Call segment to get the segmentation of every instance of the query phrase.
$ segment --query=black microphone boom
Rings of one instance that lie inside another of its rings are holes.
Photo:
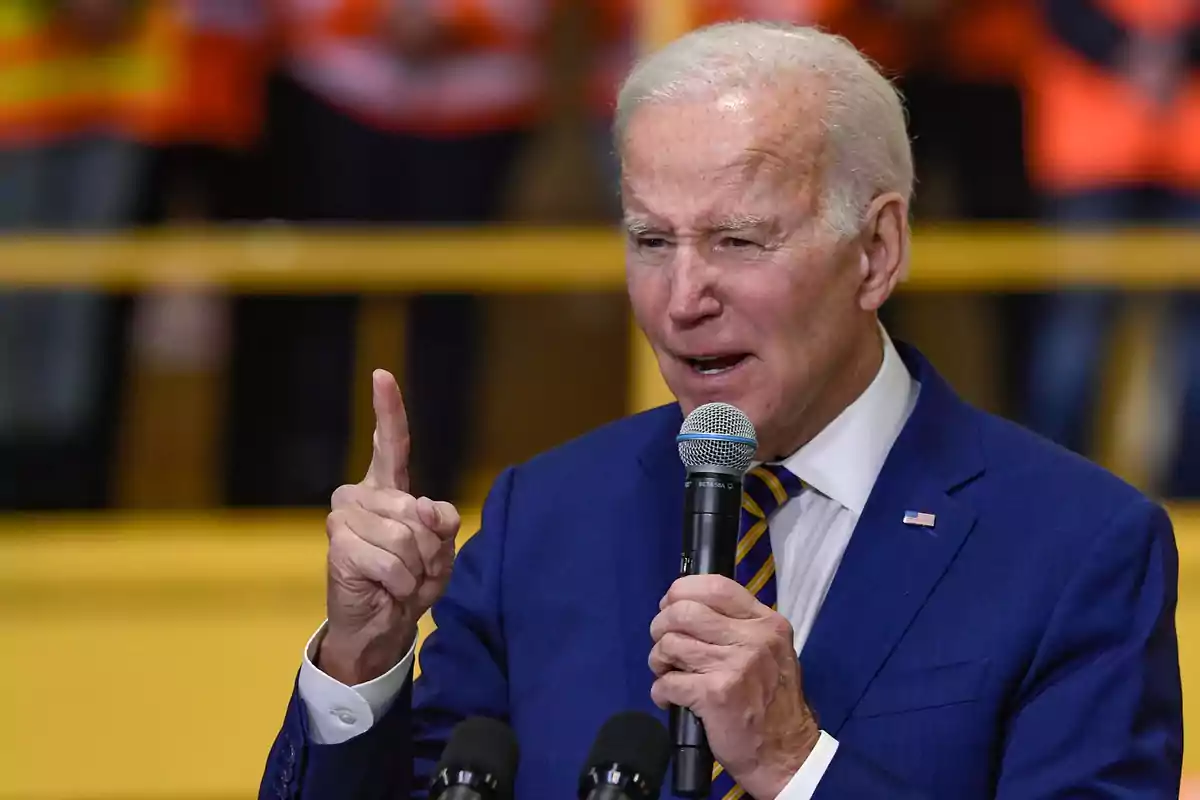
[[[485,717],[472,717],[458,724],[452,732],[437,768],[429,795],[432,800],[512,800],[513,786],[519,758],[519,751],[515,734],[505,723]]]
[[[614,715],[600,728],[579,781],[578,800],[658,800],[669,759],[670,742],[666,729],[656,718],[643,712],[629,711]]]
[[[743,491],[742,482],[757,449],[756,433],[745,414],[735,407],[724,403],[711,403],[696,408],[686,419],[677,438],[681,458],[686,468],[681,575],[716,574],[733,579]],[[710,794],[714,760],[701,720],[690,709],[671,706],[670,723],[673,748],[673,791],[677,796],[689,798],[707,798]]]

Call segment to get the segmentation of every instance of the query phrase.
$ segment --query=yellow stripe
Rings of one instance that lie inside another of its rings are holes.
[[[761,520],[766,518],[765,514],[755,501],[747,494],[743,495],[742,505],[743,509],[757,518]]]
[[[759,519],[747,532],[738,544],[735,563],[740,563],[759,540],[763,534],[767,529],[767,521],[764,519]]]
[[[781,483],[775,475],[769,471],[761,467],[757,467],[750,471],[766,484],[774,496],[777,503],[781,505],[786,502],[788,498],[787,493]]]
[[[93,56],[73,56],[40,63],[10,66],[5,69],[3,82],[0,86],[0,106],[16,106],[64,100],[92,100],[98,97],[110,98],[114,95],[140,95],[163,90],[169,77],[163,65],[152,58],[137,53],[100,59]]]
[[[738,800],[745,795],[745,790],[739,785],[735,785],[725,796],[723,800]]]
[[[766,582],[774,573],[775,563],[774,565],[773,553],[766,561],[752,580],[747,585],[747,590],[753,595],[757,595]]]
[[[722,765],[718,762],[714,762],[714,765],[712,773],[712,780],[715,781],[718,776],[722,773],[723,769]]]

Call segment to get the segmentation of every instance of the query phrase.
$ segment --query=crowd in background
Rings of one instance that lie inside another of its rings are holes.
[[[496,221],[517,161],[550,113],[551,60],[546,45],[564,14],[584,15],[589,47],[580,88],[588,114],[579,134],[589,140],[604,191],[606,222],[614,218],[616,162],[608,135],[617,85],[640,48],[637,4],[631,0],[6,0],[0,4],[0,232],[115,230],[196,221],[431,225]],[[816,24],[847,36],[895,78],[909,109],[918,176],[917,219],[1032,220],[1071,227],[1200,223],[1200,5],[1190,0],[694,0],[694,23],[756,17]],[[132,320],[144,299],[67,291],[0,292],[0,507],[102,507],[109,499],[116,413]],[[230,322],[232,339],[225,497],[233,505],[324,505],[346,461],[357,296],[235,297]],[[1014,352],[1015,417],[1067,446],[1086,453],[1100,366],[1120,295],[1097,290],[1053,293],[1005,305],[1022,334]],[[471,428],[461,423],[478,374],[479,300],[471,295],[430,294],[412,298],[405,393],[416,436],[437,444],[413,449],[425,493],[454,498]],[[1172,299],[1171,353],[1182,387],[1177,452],[1165,492],[1200,497],[1200,299],[1182,292]]]

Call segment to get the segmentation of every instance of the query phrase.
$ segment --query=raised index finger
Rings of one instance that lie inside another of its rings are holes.
[[[399,386],[394,376],[386,370],[378,369],[372,373],[373,404],[376,422],[373,438],[373,450],[371,463],[364,482],[374,488],[396,489],[407,492],[409,487],[408,467],[410,448],[410,437],[407,416]]]

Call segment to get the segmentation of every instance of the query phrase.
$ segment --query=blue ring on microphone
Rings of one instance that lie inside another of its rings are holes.
[[[757,446],[756,440],[751,438],[725,434],[707,433],[685,433],[677,435],[676,439],[677,443],[688,441],[716,441]]]

